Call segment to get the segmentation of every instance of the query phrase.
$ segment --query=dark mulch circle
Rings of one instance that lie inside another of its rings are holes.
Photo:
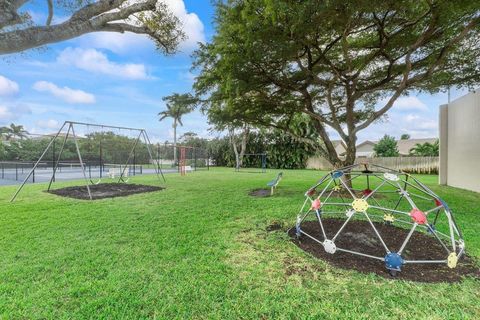
[[[165,189],[161,187],[137,184],[113,183],[101,183],[103,184],[91,185],[90,188],[93,200],[108,198],[130,196],[128,195],[158,191]],[[58,189],[48,191],[48,192],[59,196],[86,200],[90,200],[86,186],[72,186],[74,187],[69,187]]]
[[[249,192],[250,197],[251,196],[256,197],[267,197],[271,196],[271,190],[269,189],[255,189]]]
[[[459,261],[456,268],[451,269],[445,264],[407,264],[402,267],[402,271],[397,274],[396,279],[401,279],[422,282],[458,282],[467,276],[480,279],[480,269],[470,257],[464,255]],[[323,246],[303,235],[297,240],[295,236],[295,228],[291,228],[289,232],[293,242],[303,250],[338,267],[345,269],[353,269],[365,273],[371,272],[386,278],[392,278],[382,261],[338,251],[333,254],[326,253]],[[335,241],[336,246],[341,248],[381,257],[385,257],[385,250],[367,221],[355,220],[349,222],[345,228]],[[403,252],[404,259],[413,260],[444,260],[448,255],[445,250],[434,237],[419,232],[415,232]],[[379,233],[391,251],[398,251],[410,230],[374,222]],[[327,237],[333,238],[345,220],[335,219],[322,219]],[[322,239],[319,223],[315,221],[302,222],[302,230],[318,239]]]

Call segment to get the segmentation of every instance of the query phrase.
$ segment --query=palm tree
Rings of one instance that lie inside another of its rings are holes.
[[[13,138],[23,139],[27,137],[28,132],[24,129],[23,125],[16,125],[12,123],[11,123],[9,127],[4,127],[0,128],[0,134],[4,136],[6,141],[8,141],[12,139]]]
[[[194,108],[199,101],[190,94],[181,94],[175,93],[169,96],[163,97],[163,101],[166,101],[167,110],[162,111],[157,114],[160,116],[159,121],[161,121],[167,118],[173,118],[174,142],[174,164],[178,163],[177,162],[177,152],[176,148],[177,144],[177,127],[179,123],[183,127],[182,118],[183,116],[193,111]]]
[[[439,142],[437,139],[433,144],[426,142],[423,144],[418,144],[418,143],[410,150],[410,154],[412,155],[419,156],[438,156],[439,152]]]
[[[8,131],[8,127],[0,127],[0,137],[3,141],[3,139],[5,135],[5,141],[6,139],[6,135]]]

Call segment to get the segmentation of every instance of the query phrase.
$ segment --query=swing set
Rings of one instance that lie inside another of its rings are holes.
[[[54,146],[57,139],[63,140],[58,156],[54,156],[54,161],[48,186],[47,191],[50,191],[52,185],[55,181],[58,170],[64,167],[61,161],[63,155],[68,152],[67,147],[69,139],[73,140],[73,147],[72,153],[76,155],[80,169],[81,175],[79,176],[74,174],[73,163],[69,163],[71,171],[67,173],[73,178],[83,178],[88,194],[90,200],[94,200],[89,186],[100,184],[104,175],[104,171],[112,179],[118,178],[117,183],[128,183],[130,172],[136,173],[136,159],[137,155],[136,150],[142,148],[146,152],[144,158],[148,158],[149,164],[153,164],[154,171],[159,181],[166,181],[158,162],[155,162],[151,148],[152,144],[148,135],[145,129],[98,124],[70,121],[65,121],[64,123],[48,144],[39,158],[35,163],[33,167],[22,183],[9,201],[13,202],[21,191],[28,180],[33,174],[49,150]],[[89,159],[84,159],[79,142],[80,138],[84,141],[90,139],[94,140],[90,128],[98,129],[94,134],[100,135],[98,146],[98,159],[90,153],[83,151],[84,156]],[[79,137],[78,132],[81,128],[87,128],[87,138]],[[112,130],[133,134],[133,139],[119,134],[114,134]],[[108,154],[110,158],[114,163],[110,164],[105,163],[107,159],[105,151],[112,151]],[[92,175],[92,166],[98,175],[97,181]],[[127,151],[123,153],[113,152],[121,147]],[[131,147],[125,148],[126,143],[132,143]],[[128,155],[125,161],[126,152]],[[110,142],[106,139],[110,137]],[[61,138],[64,133],[63,139]]]

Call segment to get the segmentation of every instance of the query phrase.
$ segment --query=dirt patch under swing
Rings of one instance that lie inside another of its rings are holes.
[[[142,193],[153,192],[162,190],[165,188],[154,186],[137,184],[115,183],[101,183],[103,184],[90,185],[90,190],[93,200],[108,198],[121,197]],[[72,186],[74,187],[69,187],[58,189],[48,191],[48,192],[59,196],[86,200],[90,200],[89,194],[86,186]]]
[[[271,190],[269,189],[256,189],[249,192],[249,195],[255,197],[270,197],[271,195]]]
[[[464,255],[459,261],[456,268],[451,269],[445,264],[405,264],[394,278],[422,282],[458,282],[467,276],[480,279],[480,269],[470,257]],[[345,269],[352,269],[366,273],[372,272],[383,277],[392,278],[385,266],[383,261],[338,251],[333,254],[325,252],[323,246],[303,234],[298,240],[295,236],[295,227],[288,230],[293,242],[300,248],[316,257],[326,261],[335,266]],[[355,220],[349,222],[335,241],[336,246],[342,248],[380,257],[385,257],[385,250],[378,239],[371,226],[367,221]],[[415,231],[402,254],[404,259],[411,260],[445,260],[448,254],[438,241],[432,236]],[[410,230],[375,222],[375,226],[388,248],[392,251],[398,251]],[[326,236],[332,238],[344,222],[342,219],[322,219]],[[302,230],[320,240],[322,239],[320,226],[317,221],[302,222]]]

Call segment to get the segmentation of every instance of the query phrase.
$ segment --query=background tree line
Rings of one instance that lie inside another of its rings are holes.
[[[267,168],[292,169],[300,169],[305,168],[308,158],[315,154],[315,149],[309,144],[297,140],[291,136],[286,134],[279,130],[254,129],[249,131],[244,154],[267,154],[267,159],[266,164]],[[219,137],[209,140],[200,138],[194,134],[189,133],[186,135],[182,136],[180,140],[181,144],[206,149],[212,162],[218,166],[236,167],[236,159],[230,136]],[[242,167],[261,167],[262,156],[243,156],[242,163]],[[241,132],[236,135],[241,135]]]
[[[105,163],[118,164],[125,163],[127,160],[135,143],[136,138],[129,137],[111,132],[94,132],[77,139],[81,155],[83,161],[93,164]],[[2,133],[2,143],[0,143],[0,161],[23,161],[32,162],[37,160],[46,148],[53,137],[51,136],[28,136],[25,131],[22,136],[8,137]],[[63,149],[60,161],[67,162],[78,162],[78,157],[75,144],[71,136],[67,140]],[[131,164],[135,160],[136,163],[150,163],[150,158],[145,143],[139,142],[135,148],[135,152],[132,155]],[[50,162],[55,158],[57,160],[65,137],[61,135],[56,138],[54,143],[43,159],[46,162]]]
[[[245,153],[249,154],[256,153],[267,153],[267,168],[273,168],[294,169],[305,168],[307,159],[316,153],[311,145],[297,140],[279,130],[253,129],[248,134]],[[92,132],[78,139],[79,146],[83,161],[93,164],[104,163],[118,164],[126,162],[135,142],[135,138],[120,135],[113,132]],[[191,160],[195,158],[204,163],[208,155],[212,165],[233,167],[237,164],[229,135],[212,139],[205,139],[192,132],[187,132],[180,137],[179,146],[197,147],[195,154],[188,148],[186,158]],[[11,136],[11,131],[3,130],[0,146],[0,161],[24,161],[31,162],[36,161],[51,141],[52,136],[29,136],[21,125],[11,125],[22,130],[16,130],[23,133]],[[154,158],[160,158],[174,161],[174,146],[167,142],[153,145],[151,150]],[[133,163],[135,156],[135,163],[142,164],[150,163],[150,157],[145,144],[139,140],[130,163]],[[78,157],[74,142],[70,136],[62,152],[61,161],[77,163]],[[44,162],[52,162],[53,158],[58,158],[64,136],[58,136],[53,146],[44,157]],[[250,167],[261,167],[261,156],[243,158],[243,166]],[[302,130],[301,126],[297,126],[297,130]]]

